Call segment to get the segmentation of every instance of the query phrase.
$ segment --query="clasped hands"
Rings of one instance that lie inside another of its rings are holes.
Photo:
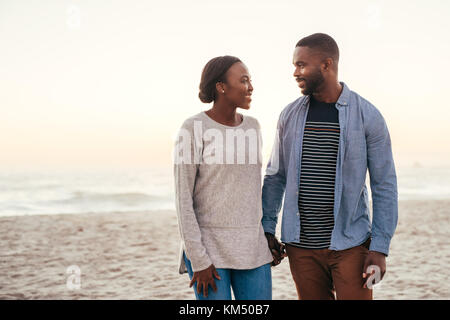
[[[285,249],[285,245],[278,241],[278,240],[273,234],[266,232],[265,235],[267,239],[269,248],[272,254],[273,259],[272,264],[272,266],[276,266],[282,262],[283,258],[287,256]]]

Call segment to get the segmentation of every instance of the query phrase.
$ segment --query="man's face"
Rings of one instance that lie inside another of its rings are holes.
[[[321,70],[321,66],[323,59],[322,55],[316,51],[307,47],[296,47],[294,52],[293,59],[293,63],[295,67],[294,75],[303,95],[309,95],[320,91],[323,84],[325,80],[322,74]]]

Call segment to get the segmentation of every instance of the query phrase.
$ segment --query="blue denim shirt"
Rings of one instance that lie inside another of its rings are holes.
[[[371,236],[370,250],[377,251],[388,255],[390,242],[396,228],[398,216],[398,204],[397,181],[391,146],[390,136],[384,119],[378,110],[369,102],[348,88],[342,81],[343,90],[335,106],[338,110],[340,130],[339,148],[337,158],[334,200],[334,225],[329,250],[343,250],[360,245]],[[276,138],[271,158],[267,166],[262,193],[263,221],[264,231],[274,234],[284,195],[283,214],[281,232],[281,242],[299,242],[300,232],[300,216],[298,206],[298,193],[300,182],[303,135],[309,104],[309,96],[302,96],[287,106],[282,112],[278,121]],[[372,220],[370,214],[366,177],[367,169],[369,173],[372,196]]]

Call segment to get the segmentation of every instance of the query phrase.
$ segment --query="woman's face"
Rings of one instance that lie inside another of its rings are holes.
[[[253,87],[251,83],[251,77],[247,68],[242,62],[237,62],[232,65],[228,70],[226,74],[226,83],[223,84],[223,90],[226,92],[219,92],[219,95],[221,95],[231,104],[239,108],[248,109],[250,108],[251,98]]]

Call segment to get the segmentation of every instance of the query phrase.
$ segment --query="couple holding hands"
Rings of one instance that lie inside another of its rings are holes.
[[[253,90],[250,73],[244,63],[236,57],[228,56],[216,57],[208,62],[202,72],[199,97],[203,103],[213,103],[212,108],[191,117],[183,123],[176,143],[174,171],[177,214],[182,241],[179,269],[180,273],[188,272],[197,299],[231,299],[231,290],[237,300],[261,300],[272,299],[272,282],[271,267],[277,265],[287,256],[299,299],[372,299],[372,291],[368,280],[371,266],[383,278],[386,268],[386,258],[397,223],[398,209],[397,182],[389,132],[383,117],[373,105],[338,80],[339,49],[334,39],[324,33],[317,33],[301,39],[296,45],[293,55],[294,75],[303,95],[285,107],[278,119],[275,141],[263,182],[261,175],[262,162],[260,125],[255,118],[237,113],[238,108],[249,109]],[[275,237],[276,223],[283,203],[280,241]],[[373,210],[371,219],[366,179],[369,171]]]

